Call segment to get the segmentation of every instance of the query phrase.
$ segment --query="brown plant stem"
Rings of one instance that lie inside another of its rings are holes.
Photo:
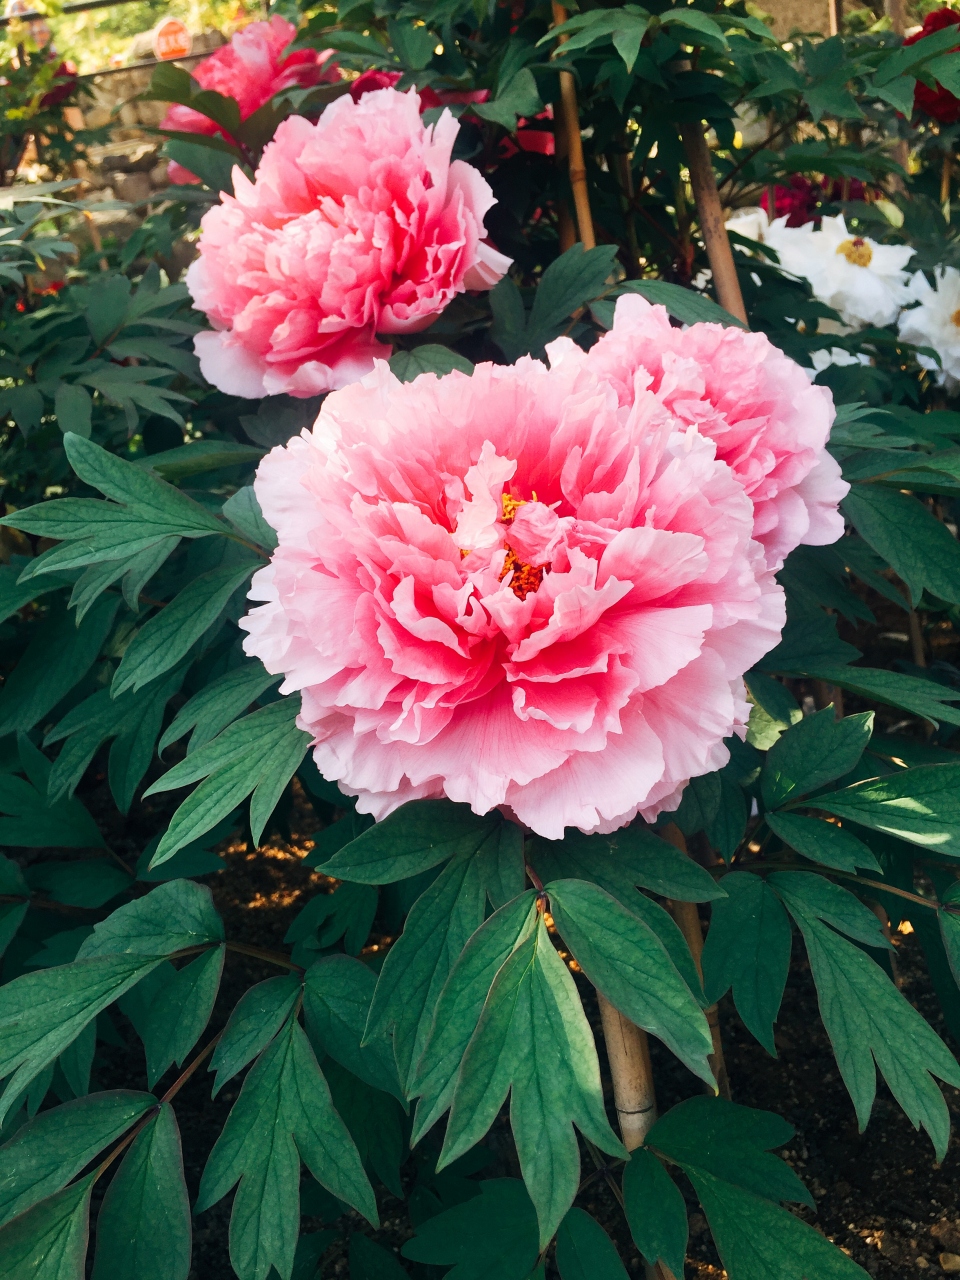
[[[832,704],[835,710],[835,718],[839,720],[844,717],[843,691],[837,686],[819,679],[812,681],[814,703],[818,711]]]
[[[585,163],[579,121],[579,112],[574,75],[568,71],[561,71],[559,75],[561,94],[560,110],[568,157],[569,175],[580,239],[587,250],[597,246],[589,200]],[[558,26],[567,21],[568,14],[565,8],[554,0],[552,7],[554,24]],[[564,43],[567,37],[561,36],[557,38],[560,44]]]
[[[124,1137],[97,1168],[95,1181],[99,1179],[120,1154],[130,1146],[139,1134],[157,1115],[161,1106],[171,1101],[212,1052],[221,1038],[223,1032],[219,1032],[187,1066],[161,1098],[158,1104],[150,1108],[135,1127]]]
[[[917,666],[924,668],[928,666],[921,623],[919,616],[914,608],[909,608],[908,613],[910,641],[913,660]]]
[[[688,945],[699,976],[702,981],[703,973],[702,965],[703,935],[697,905],[691,902],[671,901],[667,903]],[[720,1096],[730,1100],[731,1090],[724,1057],[720,1032],[718,1007],[715,1003],[704,1011],[710,1030],[714,1049],[709,1059]],[[669,823],[660,832],[661,836],[683,853],[689,855],[684,836],[675,823]]]
[[[945,151],[943,157],[941,174],[940,195],[940,201],[941,205],[945,205],[950,201],[953,158],[951,151]]]
[[[746,325],[747,319],[732,250],[724,221],[723,212],[710,153],[701,120],[681,124],[680,132],[686,153],[692,188],[717,298],[721,306]]]

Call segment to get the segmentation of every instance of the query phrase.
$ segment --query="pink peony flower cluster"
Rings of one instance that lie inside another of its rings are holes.
[[[447,111],[433,127],[422,124],[418,95],[387,88],[364,94],[356,103],[347,95],[330,104],[316,124],[296,115],[281,123],[252,182],[235,169],[235,193],[204,215],[198,256],[187,272],[187,283],[196,306],[208,315],[216,331],[198,334],[194,342],[205,378],[223,391],[252,398],[284,392],[305,397],[344,387],[372,370],[376,357],[390,354],[375,334],[410,333],[426,328],[459,291],[490,288],[500,279],[511,261],[483,242],[483,218],[495,199],[479,171],[450,157],[459,126]]]
[[[245,649],[302,695],[301,727],[314,735],[317,768],[379,819],[412,798],[446,796],[484,813],[497,806],[547,838],[560,838],[566,826],[601,832],[674,808],[687,781],[726,763],[725,737],[743,730],[748,712],[741,675],[779,641],[785,603],[772,566],[797,541],[841,531],[835,512],[816,509],[805,522],[793,510],[808,502],[803,481],[825,464],[823,449],[832,419],[829,397],[762,336],[706,325],[672,331],[664,311],[632,298],[619,301],[613,331],[587,355],[565,338],[549,347],[550,367],[532,359],[400,384],[385,365],[326,400],[314,428],[271,452],[260,466],[255,492],[280,541],[271,563],[254,577]],[[753,536],[772,524],[777,550],[765,549]]]
[[[332,50],[303,49],[285,56],[285,52],[296,37],[297,28],[281,16],[275,15],[267,21],[254,22],[235,33],[230,42],[199,63],[192,71],[193,79],[204,89],[213,90],[238,101],[241,120],[245,120],[283,89],[335,82],[340,79],[339,67],[332,59]],[[167,130],[223,136],[223,130],[209,118],[183,105],[175,104],[168,109],[160,127]],[[179,183],[194,183],[200,180],[177,162],[171,162],[168,169],[170,180]],[[236,141],[227,135],[226,141]]]

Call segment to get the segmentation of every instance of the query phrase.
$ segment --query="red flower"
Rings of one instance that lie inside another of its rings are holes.
[[[442,90],[438,92],[427,86],[417,90],[420,101],[421,111],[438,108],[443,106],[487,102],[490,91],[485,89],[470,91]],[[368,69],[351,84],[350,93],[355,103],[365,94],[379,89],[396,87],[402,76],[402,72]]]
[[[58,105],[69,97],[76,89],[78,82],[76,65],[71,61],[62,61],[56,69],[53,86],[41,99],[40,105],[42,109],[50,109]]]
[[[796,173],[790,177],[790,186],[777,185],[774,190],[775,208],[772,214],[769,208],[768,190],[764,192],[759,203],[771,219],[787,215],[787,227],[799,227],[815,220],[817,213],[817,206],[822,194],[818,186],[802,175]]]
[[[942,124],[952,124],[960,120],[960,100],[939,83],[932,89],[918,80],[915,87],[914,108]],[[924,38],[952,25],[960,28],[960,13],[950,8],[943,8],[927,14],[924,20],[922,29],[904,41],[905,46],[913,45]],[[960,42],[957,47],[949,52],[960,52]]]

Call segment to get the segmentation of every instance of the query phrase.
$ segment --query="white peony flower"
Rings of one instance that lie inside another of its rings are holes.
[[[903,312],[900,319],[899,330],[901,338],[918,346],[926,346],[934,349],[940,357],[942,369],[938,369],[935,361],[929,356],[919,355],[918,360],[922,367],[937,371],[937,381],[953,390],[960,381],[960,271],[953,267],[938,267],[935,272],[936,288],[932,287],[923,272],[916,272],[909,285],[911,297],[918,301],[919,305]]]
[[[770,222],[762,208],[740,209],[727,221],[728,228],[767,245],[777,253],[783,270],[809,281],[815,297],[840,312],[848,331],[868,325],[886,325],[895,320],[901,307],[910,299],[908,273],[903,269],[914,252],[910,247],[882,245],[868,237],[852,236],[847,230],[843,215],[822,218],[821,230],[815,230],[812,224],[788,228],[786,215]]]
[[[812,369],[805,370],[812,382],[816,375],[831,366],[842,367],[856,365],[867,365],[871,363],[869,356],[863,353],[852,354],[842,348],[832,347],[833,348],[815,350],[811,354]]]
[[[728,230],[755,241],[764,242],[769,226],[769,221],[766,213],[761,207],[743,207],[734,211],[728,219],[726,223]]]
[[[794,264],[798,253],[808,253],[809,257],[802,267],[784,264],[787,268],[805,276],[819,299],[839,312],[844,322],[853,327],[890,324],[895,320],[902,306],[909,300],[908,275],[904,268],[915,251],[908,246],[882,245],[867,237],[849,235],[843,215],[822,218],[821,230],[807,232],[804,242],[791,241],[789,257]],[[807,228],[799,228],[795,231],[802,236]],[[771,247],[778,249],[777,243],[770,237]]]

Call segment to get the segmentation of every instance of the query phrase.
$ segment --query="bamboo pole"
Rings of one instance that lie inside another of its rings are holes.
[[[829,34],[834,37],[839,34],[842,28],[843,9],[842,0],[828,0],[829,25],[830,29]]]
[[[703,935],[696,903],[676,901],[670,901],[669,906],[676,922],[688,945],[698,973],[702,981],[703,973],[702,965]],[[714,1004],[704,1011],[710,1030],[714,1049],[709,1059],[719,1094],[729,1100],[732,1095],[724,1057],[720,1033],[718,1006]],[[684,854],[689,855],[684,836],[675,823],[669,823],[661,831],[662,836]]]
[[[657,1108],[647,1034],[627,1019],[598,991],[598,998],[601,1020],[613,1084],[615,1104],[623,1142],[629,1152],[643,1144],[646,1135],[657,1119]]]
[[[601,1021],[614,1091],[614,1098],[623,1144],[629,1152],[641,1146],[657,1118],[657,1107],[647,1034],[623,1016],[601,993],[597,991]],[[645,1280],[676,1280],[672,1272],[661,1263],[651,1264],[645,1264]]]
[[[884,0],[884,13],[890,20],[892,32],[901,37],[905,35],[906,24],[903,0]]]
[[[691,183],[703,237],[713,276],[714,286],[719,304],[746,325],[747,319],[731,246],[727,233],[711,158],[701,121],[695,121],[680,125],[680,132],[686,153]]]
[[[561,71],[559,75],[561,94],[560,110],[568,157],[569,175],[580,239],[587,250],[597,246],[590,206],[574,75],[568,71]],[[567,21],[568,14],[565,8],[554,0],[552,7],[554,23],[558,26]],[[564,43],[567,37],[561,36],[557,38],[560,44]]]

